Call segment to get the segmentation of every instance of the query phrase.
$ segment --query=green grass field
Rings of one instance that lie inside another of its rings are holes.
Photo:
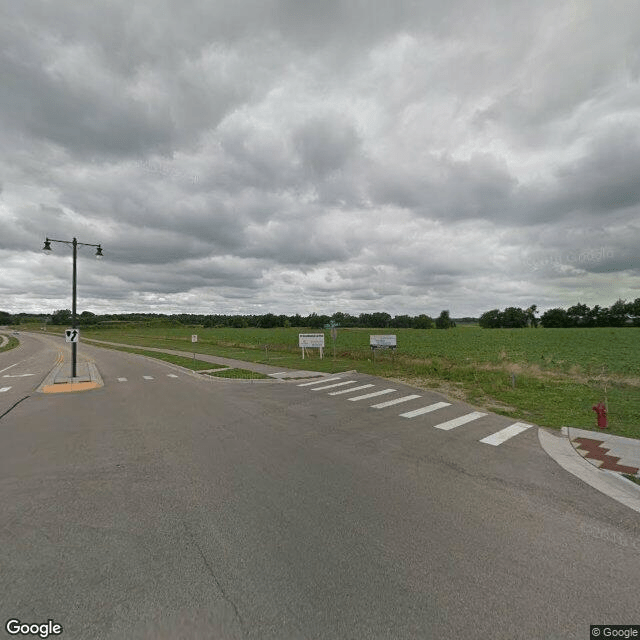
[[[460,327],[449,330],[379,329],[338,329],[335,359],[329,331],[325,331],[325,358],[321,361],[316,349],[303,361],[298,346],[298,333],[312,333],[316,330],[290,328],[254,329],[128,326],[108,329],[83,329],[83,336],[147,347],[162,347],[196,352],[270,364],[280,367],[334,372],[352,369],[406,382],[419,387],[438,390],[447,395],[514,418],[552,427],[569,426],[596,429],[596,416],[590,407],[599,401],[608,401],[610,433],[640,438],[640,328],[526,329],[506,329],[484,330],[474,326]],[[377,352],[375,361],[369,348],[369,334],[396,333],[398,345],[397,353]],[[198,333],[198,343],[192,345],[190,336]]]

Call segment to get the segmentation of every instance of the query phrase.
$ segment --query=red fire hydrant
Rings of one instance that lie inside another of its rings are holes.
[[[607,428],[607,413],[605,405],[601,401],[597,404],[591,408],[597,413],[597,419],[598,427],[602,429]]]

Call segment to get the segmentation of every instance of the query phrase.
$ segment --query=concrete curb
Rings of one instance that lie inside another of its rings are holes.
[[[640,486],[613,472],[604,471],[597,468],[576,452],[568,438],[561,434],[557,435],[544,429],[538,428],[538,437],[540,444],[544,451],[564,469],[602,493],[639,513],[640,513]]]
[[[64,359],[55,365],[39,386],[36,391],[43,393],[53,393],[76,392],[96,389],[104,386],[103,380],[94,362],[85,362],[88,376],[84,376],[80,379],[60,378],[60,373],[65,364]]]

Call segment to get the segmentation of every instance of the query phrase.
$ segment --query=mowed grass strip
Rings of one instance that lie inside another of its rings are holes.
[[[596,430],[596,416],[591,407],[599,401],[608,402],[609,432],[640,439],[640,328],[520,329],[481,329],[477,327],[459,327],[448,330],[382,329],[338,329],[335,359],[329,331],[325,331],[325,358],[321,361],[317,350],[309,350],[304,361],[298,346],[298,334],[323,332],[307,328],[244,329],[160,326],[131,326],[115,329],[85,329],[85,335],[105,340],[188,351],[191,347],[191,334],[198,333],[197,352],[296,369],[308,369],[331,373],[353,369],[391,379],[401,380],[418,387],[435,389],[451,397],[465,400],[479,407],[538,425],[552,427],[571,426]],[[398,352],[378,351],[374,359],[369,347],[369,334],[397,334]]]
[[[17,347],[19,344],[19,340],[16,338],[12,336],[6,336],[8,337],[8,341],[4,346],[0,348],[0,352],[8,351],[12,349]]]
[[[201,360],[190,358],[189,357],[148,350],[107,345],[101,345],[99,347],[141,355],[170,363],[195,371],[226,367],[226,365],[218,364]]]
[[[231,379],[271,379],[269,376],[262,373],[250,370],[231,368],[225,371],[213,372],[208,372],[205,374],[210,376]]]

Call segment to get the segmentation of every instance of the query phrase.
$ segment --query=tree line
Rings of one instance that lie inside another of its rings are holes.
[[[632,303],[620,299],[608,308],[597,305],[591,308],[585,304],[579,303],[567,309],[559,308],[548,309],[537,319],[537,305],[532,305],[526,309],[515,307],[509,307],[502,311],[495,309],[485,312],[480,316],[479,325],[484,328],[512,328],[535,327],[539,324],[546,328],[591,327],[613,327],[640,326],[640,298],[636,298]]]
[[[85,310],[76,317],[78,326],[89,326],[98,325],[102,327],[117,326],[127,323],[146,323],[155,325],[161,323],[169,325],[198,325],[206,327],[264,328],[291,327],[321,329],[330,324],[342,327],[365,328],[384,328],[447,329],[456,326],[456,320],[451,318],[449,310],[444,310],[435,319],[424,313],[416,316],[404,315],[392,316],[385,312],[362,313],[357,316],[341,312],[337,312],[331,315],[312,313],[306,316],[267,313],[260,315],[180,314],[132,313],[128,314],[96,314]],[[71,326],[71,311],[67,309],[59,309],[49,316],[45,314],[17,314],[13,316],[8,312],[0,311],[0,325],[17,324],[21,322],[40,322],[60,326]],[[460,322],[477,322],[477,318],[461,318]]]

